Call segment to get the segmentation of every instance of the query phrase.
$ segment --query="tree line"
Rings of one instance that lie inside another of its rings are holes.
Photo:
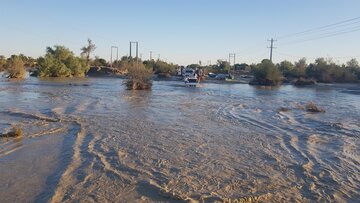
[[[125,56],[118,60],[113,61],[112,64],[102,58],[96,57],[92,59],[91,55],[96,48],[95,44],[89,38],[87,44],[81,48],[81,55],[77,56],[69,49],[63,46],[56,45],[52,47],[47,47],[45,55],[36,59],[22,55],[13,55],[8,58],[0,55],[0,71],[6,71],[9,78],[24,78],[26,74],[25,67],[33,70],[33,75],[40,77],[84,77],[91,67],[111,67],[124,74],[127,74],[132,66],[141,64],[144,69],[160,76],[167,77],[177,74],[180,68],[203,69],[205,74],[212,72],[217,74],[219,73],[232,74],[239,67],[247,67],[250,72],[255,76],[253,84],[272,85],[276,85],[291,80],[302,78],[314,80],[327,83],[336,82],[355,82],[360,80],[360,68],[359,63],[356,59],[352,59],[345,64],[339,65],[328,59],[320,58],[316,59],[313,63],[308,64],[305,57],[293,63],[285,60],[279,63],[275,64],[270,61],[265,59],[261,63],[248,65],[246,64],[236,64],[232,67],[229,62],[224,60],[218,60],[216,64],[210,65],[191,64],[186,67],[182,67],[176,64],[170,63],[160,60],[146,60],[142,61],[138,58],[134,58]]]
[[[276,85],[282,82],[287,82],[300,79],[303,80],[307,79],[308,80],[325,83],[339,83],[356,82],[360,80],[360,69],[359,62],[355,59],[350,60],[344,64],[339,65],[334,62],[330,59],[321,58],[317,58],[313,63],[308,64],[305,58],[303,58],[294,63],[285,60],[277,64],[273,64],[270,60],[263,60],[261,63],[251,66],[251,70],[255,77],[254,83],[257,83],[261,85]]]

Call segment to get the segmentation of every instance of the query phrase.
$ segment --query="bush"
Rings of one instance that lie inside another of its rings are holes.
[[[270,60],[265,59],[259,64],[257,64],[253,71],[255,77],[253,81],[249,84],[256,85],[260,85],[273,86],[278,85],[280,84],[282,79],[282,75],[276,67]]]
[[[66,48],[62,46],[55,46],[55,49],[48,47],[45,57],[40,57],[38,60],[38,64],[37,75],[40,77],[69,77],[73,76],[78,77],[84,77],[86,73],[89,69],[89,67],[86,60],[79,57],[74,56],[73,52]]]
[[[126,85],[128,90],[140,90],[151,89],[152,84],[151,79],[152,75],[152,71],[151,69],[147,69],[143,64],[139,62],[140,63],[134,62],[130,62],[128,68],[128,79],[125,84]]]
[[[24,79],[26,76],[26,71],[25,69],[23,60],[18,56],[13,55],[12,57],[7,60],[6,69],[7,72],[9,73],[8,78],[13,78]]]

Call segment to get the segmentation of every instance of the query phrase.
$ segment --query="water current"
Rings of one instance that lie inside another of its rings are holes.
[[[24,81],[8,81],[0,78],[0,133],[11,131],[13,125],[22,129],[23,136],[16,138],[0,138],[0,202],[196,202],[248,202],[252,201],[267,202],[357,202],[360,198],[360,86],[347,84],[336,85],[324,84],[302,88],[287,85],[276,88],[259,88],[243,84],[219,84],[203,83],[199,88],[188,88],[180,81],[155,81],[151,91],[127,91],[122,84],[124,80],[113,78],[58,79],[44,79],[30,78]],[[310,113],[303,108],[311,101],[325,109],[325,113]]]

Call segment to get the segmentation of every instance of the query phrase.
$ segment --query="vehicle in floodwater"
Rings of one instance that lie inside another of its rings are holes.
[[[183,75],[185,78],[190,77],[194,77],[195,75],[195,70],[191,69],[185,69],[185,71]]]
[[[189,87],[197,87],[199,83],[198,79],[195,77],[188,77],[184,79],[185,83],[186,86]]]

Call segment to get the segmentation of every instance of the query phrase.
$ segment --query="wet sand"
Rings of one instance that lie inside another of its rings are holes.
[[[0,194],[2,202],[155,202],[204,202],[228,201],[291,202],[356,202],[360,197],[360,107],[357,85],[319,85],[309,88],[297,88],[289,85],[274,89],[257,88],[242,84],[202,84],[201,88],[186,89],[181,81],[155,81],[152,91],[126,91],[121,79],[105,78],[75,80],[41,80],[31,78],[23,82],[12,82],[0,81],[0,132],[5,132],[15,124],[23,129],[24,135],[20,139],[0,138]],[[308,113],[302,108],[312,100],[327,111],[324,113]],[[289,111],[278,111],[282,107]]]

